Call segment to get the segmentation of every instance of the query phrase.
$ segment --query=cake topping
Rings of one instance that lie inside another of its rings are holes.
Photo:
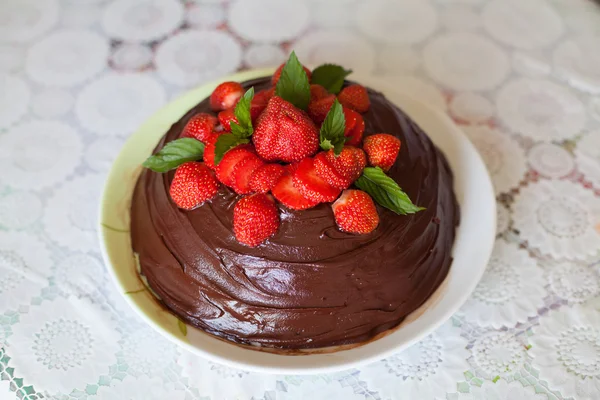
[[[173,169],[186,162],[202,159],[205,147],[203,143],[193,138],[181,138],[168,143],[156,154],[148,158],[142,165],[154,171],[163,173]]]
[[[219,183],[215,178],[213,172],[201,162],[186,162],[177,167],[173,180],[170,187],[170,196],[178,207],[189,210],[194,209],[215,196],[219,188]]]
[[[311,78],[311,83],[322,86],[327,92],[335,94],[339,93],[343,86],[345,78],[352,73],[352,70],[347,70],[338,65],[332,64],[325,64],[317,67],[313,72]]]
[[[215,127],[219,122],[215,116],[207,113],[198,113],[191,118],[186,125],[183,130],[181,136],[182,137],[194,138],[204,143],[212,134]]]
[[[354,110],[344,107],[343,108],[346,124],[344,135],[347,139],[346,144],[354,146],[360,146],[362,142],[365,126],[364,120],[362,116]]]
[[[268,193],[275,185],[278,181],[286,172],[285,168],[281,164],[272,163],[270,164],[265,164],[255,170],[251,175],[249,184],[252,191],[259,193]]]
[[[181,209],[193,209],[214,196],[220,182],[239,195],[264,194],[270,192],[282,206],[295,210],[306,210],[322,203],[332,203],[339,230],[356,234],[367,233],[376,229],[379,219],[374,202],[399,214],[410,214],[421,210],[386,173],[395,163],[401,147],[400,140],[391,134],[365,132],[365,121],[361,113],[368,112],[370,106],[369,91],[361,85],[353,84],[344,87],[345,78],[352,72],[334,64],[319,65],[312,73],[292,53],[287,62],[278,68],[271,82],[276,86],[256,92],[252,86],[244,93],[242,85],[235,82],[226,82],[218,86],[210,97],[210,106],[219,116],[203,113],[191,116],[181,134],[182,138],[169,142],[157,153],[146,160],[145,166],[157,172],[164,172],[179,167],[171,184],[171,198]],[[252,219],[257,213],[241,211],[236,214],[238,240],[249,246],[256,246],[273,234],[273,223],[264,231],[251,231],[249,226],[260,224],[260,220],[243,222],[244,218]],[[254,195],[243,198],[237,204],[258,204],[272,211],[274,206],[278,222],[277,209],[271,197]],[[206,190],[200,190],[198,184],[207,184]],[[363,191],[350,189],[354,185]]]
[[[310,73],[298,60],[294,52],[292,52],[288,60],[283,67],[281,67],[280,77],[276,80],[275,95],[279,96],[296,107],[302,110],[306,110],[311,97],[310,90],[309,78]],[[277,71],[275,76],[277,76]]]
[[[319,143],[317,127],[307,114],[277,95],[270,99],[266,109],[259,118],[253,138],[258,154],[267,161],[282,161],[288,163],[299,161],[313,154],[317,151]]]
[[[377,203],[399,214],[412,214],[425,209],[414,205],[408,196],[393,179],[388,176],[378,167],[368,167],[363,170],[362,176],[354,183],[357,187],[370,194]]]
[[[292,172],[287,171],[279,180],[272,190],[272,193],[278,201],[288,208],[296,210],[303,210],[311,208],[320,203],[312,199],[307,198],[303,196],[293,182]],[[288,164],[293,167],[288,169],[293,169],[294,164]]]
[[[293,184],[298,190],[302,196],[317,203],[328,202],[334,201],[339,195],[341,190],[331,185],[319,176],[315,167],[313,158],[308,157],[301,161],[293,175]]]
[[[224,82],[216,87],[210,97],[210,104],[213,111],[219,111],[228,109],[233,107],[243,94],[244,92],[243,88],[240,83],[236,82]]]
[[[388,171],[392,167],[395,162],[401,146],[400,140],[394,136],[382,133],[369,136],[364,139],[363,148],[367,155],[369,162],[372,166],[379,167],[384,171]]]
[[[366,234],[375,230],[379,223],[379,217],[375,206],[371,197],[363,191],[359,190],[345,190],[342,194],[339,199],[332,204],[332,208],[337,225],[342,231],[359,234]]]
[[[339,93],[337,97],[341,104],[347,107],[360,113],[364,113],[368,111],[370,104],[367,91],[365,87],[356,83],[345,88]]]
[[[344,134],[346,125],[345,116],[342,109],[342,105],[335,99],[333,104],[322,124],[320,130],[320,147],[324,150],[328,150],[333,149],[336,155],[339,155],[346,141]]]
[[[229,187],[232,187],[235,178],[234,175],[236,164],[249,157],[255,158],[256,156],[255,150],[253,146],[249,144],[244,145],[241,145],[225,153],[221,161],[216,165],[216,175],[220,182]],[[219,138],[226,135],[221,135]]]
[[[233,215],[233,225],[235,236],[238,241],[251,247],[257,246],[277,232],[279,225],[279,217],[277,209],[272,199],[269,195],[260,193],[244,197],[237,202],[234,208]]]

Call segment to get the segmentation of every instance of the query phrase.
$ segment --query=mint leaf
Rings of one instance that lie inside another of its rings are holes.
[[[245,138],[250,137],[253,133],[253,129],[250,110],[251,108],[251,103],[254,96],[254,89],[252,86],[238,102],[234,111],[238,123],[231,122],[230,126],[231,128],[231,132],[236,136]]]
[[[424,209],[413,204],[408,196],[393,179],[388,176],[378,167],[368,167],[363,170],[363,174],[355,183],[356,186],[369,194],[380,205],[402,215],[415,213]]]
[[[333,148],[336,155],[340,154],[346,141],[344,136],[345,126],[345,117],[342,106],[336,98],[320,129],[320,145],[322,149],[329,150]]]
[[[291,103],[298,108],[306,111],[310,98],[310,85],[307,75],[297,57],[294,51],[292,52],[281,73],[280,79],[278,81],[275,90],[276,95]]]
[[[321,85],[331,93],[337,94],[341,89],[345,79],[353,70],[347,70],[338,65],[332,64],[324,64],[312,70],[311,83]]]
[[[204,144],[196,139],[190,138],[181,138],[168,143],[157,153],[147,158],[142,165],[154,171],[163,173],[175,168],[186,162],[199,160],[203,157],[204,149]]]
[[[214,159],[215,165],[218,165],[222,159],[225,153],[231,149],[241,144],[245,144],[250,142],[249,138],[245,138],[237,136],[232,133],[224,134],[219,136],[215,145],[215,157]]]

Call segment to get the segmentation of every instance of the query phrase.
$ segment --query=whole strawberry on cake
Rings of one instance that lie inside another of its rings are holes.
[[[139,257],[140,271],[159,300],[181,319],[209,333],[240,344],[282,349],[306,349],[364,342],[398,325],[431,296],[448,274],[459,212],[453,189],[453,176],[444,156],[414,122],[380,93],[345,79],[352,71],[329,63],[308,71],[293,54],[272,76],[244,82],[225,82],[216,87],[211,96],[198,104],[169,129],[145,164],[133,195],[131,219],[133,248]]]

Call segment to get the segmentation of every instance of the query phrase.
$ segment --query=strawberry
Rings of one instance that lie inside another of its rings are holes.
[[[370,106],[370,102],[367,90],[363,85],[354,84],[344,88],[338,95],[338,99],[342,105],[361,113],[367,112]]]
[[[331,94],[319,99],[313,100],[311,99],[308,106],[307,113],[315,123],[320,125],[325,119],[335,100],[335,95]]]
[[[233,178],[232,188],[239,194],[247,194],[252,192],[250,185],[250,179],[252,175],[257,169],[265,164],[258,156],[254,155],[253,158],[249,156],[239,161],[235,166],[232,172]]]
[[[327,161],[326,152],[319,152],[314,158],[314,164],[317,174],[325,181],[332,186],[341,189],[345,189],[349,187],[352,183],[350,179],[342,176],[336,171],[328,160]]]
[[[318,204],[318,202],[313,200],[308,199],[302,196],[297,188],[293,185],[293,176],[286,172],[279,180],[272,189],[273,196],[281,203],[290,209],[301,210],[312,208]]]
[[[311,84],[310,87],[311,96],[311,100],[317,100],[321,99],[330,95],[328,91],[322,86],[317,84]]]
[[[328,183],[318,175],[315,167],[313,158],[306,158],[298,165],[298,169],[293,173],[293,183],[303,197],[318,202],[330,202],[335,200],[340,194],[340,189],[333,186]]]
[[[235,115],[235,109],[233,108],[229,108],[218,113],[218,120],[221,124],[224,130],[230,133],[231,129],[230,123],[233,122],[238,123],[237,119]]]
[[[234,107],[237,102],[244,93],[244,90],[241,84],[237,82],[233,82],[225,82],[217,86],[210,96],[210,104],[211,108],[215,111],[220,111],[228,109]]]
[[[244,197],[237,202],[234,208],[233,215],[233,228],[236,239],[241,243],[251,247],[255,247],[262,243],[278,231],[279,223],[279,217],[277,208],[272,199],[269,195],[259,193],[249,196]]]
[[[346,124],[344,135],[345,137],[349,137],[347,144],[353,146],[358,146],[361,144],[364,131],[365,125],[363,118],[360,114],[353,110],[344,106],[343,108]]]
[[[283,68],[285,65],[285,63],[279,66],[272,77],[271,81],[273,86],[277,86],[276,85],[280,78]],[[310,81],[312,73],[309,69],[303,66],[303,68],[307,75],[309,81]]]
[[[369,162],[372,166],[379,167],[384,171],[388,171],[394,163],[400,150],[401,144],[400,140],[394,136],[387,134],[381,133],[366,137],[363,142],[363,148],[367,155]]]
[[[355,147],[353,148],[352,148],[355,153],[356,158],[358,167],[359,175],[359,176],[367,165],[367,158],[365,152],[361,149]]]
[[[233,174],[236,164],[247,157],[256,157],[255,153],[251,145],[240,145],[226,152],[220,162],[216,167],[216,174],[219,181],[228,186],[232,187],[234,180],[234,174]]]
[[[212,199],[216,194],[219,188],[219,183],[216,179],[213,172],[202,163],[193,161],[181,164],[176,170],[170,188],[170,195],[172,199],[179,208],[190,210],[196,208],[206,201]]]
[[[337,224],[340,230],[351,233],[364,234],[372,232],[379,225],[379,217],[374,203],[372,199],[366,192],[359,190],[345,190],[342,194],[339,199],[332,204],[333,213]]]
[[[267,161],[278,161],[289,162],[299,161],[315,153],[319,146],[319,133],[317,128],[306,114],[278,96],[273,96],[269,101],[267,107],[258,120],[252,137],[258,154]]]
[[[366,164],[364,152],[360,149],[350,146],[345,146],[340,154],[336,156],[332,149],[326,152],[322,152],[315,156],[315,167],[318,175],[331,185],[340,189],[344,189],[350,186],[361,174]]]
[[[252,191],[260,193],[266,193],[270,191],[277,182],[286,172],[285,168],[279,164],[265,164],[254,170],[250,177],[249,186]]]
[[[219,121],[212,115],[207,113],[198,113],[191,117],[188,121],[181,133],[181,137],[187,137],[194,138],[204,143],[211,135],[213,130]]]
[[[215,147],[217,139],[221,132],[213,132],[211,136],[206,140],[205,144],[205,148],[203,158],[204,164],[214,171],[216,167],[214,163],[215,153]]]
[[[255,123],[258,118],[262,113],[266,107],[270,99],[274,93],[274,88],[262,90],[256,93],[252,101],[250,110],[252,122]]]

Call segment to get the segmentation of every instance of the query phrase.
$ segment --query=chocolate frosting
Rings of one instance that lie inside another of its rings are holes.
[[[174,173],[161,174],[146,170],[141,174],[133,196],[131,222],[133,249],[138,253],[142,273],[166,307],[186,322],[222,338],[239,343],[286,349],[314,348],[363,342],[384,331],[396,326],[427,300],[445,278],[452,262],[451,251],[459,218],[459,211],[453,191],[453,177],[445,158],[418,126],[380,93],[369,90],[371,108],[365,115],[365,135],[383,132],[396,135],[403,142],[397,161],[389,173],[408,194],[414,203],[427,209],[413,215],[402,216],[377,206],[381,222],[376,230],[366,236],[342,233],[336,226],[330,204],[322,204],[306,211],[296,211],[280,206],[281,223],[277,233],[260,247],[250,248],[237,242],[232,230],[233,208],[239,196],[224,187],[213,200],[192,211],[179,210],[169,197],[169,186]],[[191,110],[167,132],[156,149],[179,136],[188,119],[197,112],[211,112],[207,98]],[[258,90],[268,87],[270,81],[266,78],[244,82],[246,88],[253,86]]]

